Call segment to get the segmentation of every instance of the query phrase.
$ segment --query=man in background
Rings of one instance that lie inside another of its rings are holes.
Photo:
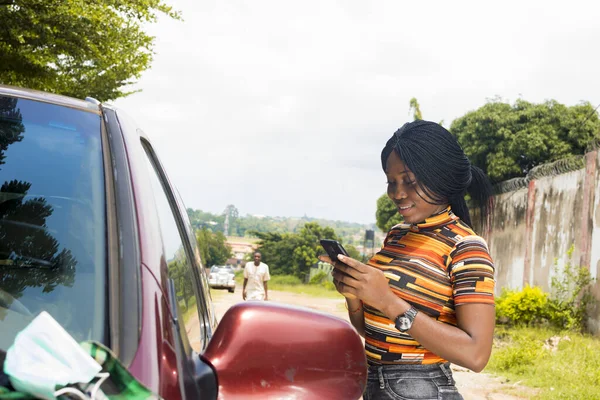
[[[267,264],[261,262],[261,253],[257,251],[253,254],[254,261],[247,262],[244,269],[243,298],[245,300],[268,300],[268,292],[267,281],[270,280],[269,268]]]

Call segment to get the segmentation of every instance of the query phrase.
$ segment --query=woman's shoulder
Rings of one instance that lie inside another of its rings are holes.
[[[459,218],[446,226],[446,227],[450,233],[450,238],[454,243],[454,247],[458,246],[462,244],[471,243],[476,243],[486,248],[487,250],[487,244],[486,240],[475,232],[471,227],[461,220]]]

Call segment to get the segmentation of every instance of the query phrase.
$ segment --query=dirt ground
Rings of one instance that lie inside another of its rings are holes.
[[[461,367],[453,366],[453,371],[457,386],[460,392],[466,400],[513,400],[528,399],[533,390],[519,385],[506,382],[503,378],[484,373],[474,373]],[[332,314],[341,318],[348,320],[343,298],[321,298],[293,293],[269,290],[269,301],[309,308]],[[232,294],[225,291],[213,291],[213,299],[216,313],[219,319],[233,305],[242,301],[241,289]]]

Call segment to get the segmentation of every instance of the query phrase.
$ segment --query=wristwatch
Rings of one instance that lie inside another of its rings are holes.
[[[395,320],[395,326],[400,332],[404,333],[408,331],[412,326],[414,320],[418,312],[412,305],[405,313],[398,316]]]

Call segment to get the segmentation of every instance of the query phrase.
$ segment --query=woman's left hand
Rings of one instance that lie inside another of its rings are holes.
[[[354,295],[362,301],[379,310],[383,310],[384,306],[396,297],[389,287],[389,282],[382,271],[362,263],[347,256],[339,255],[338,258],[339,262],[334,263],[334,270],[332,273],[334,279],[344,286],[343,291]]]

